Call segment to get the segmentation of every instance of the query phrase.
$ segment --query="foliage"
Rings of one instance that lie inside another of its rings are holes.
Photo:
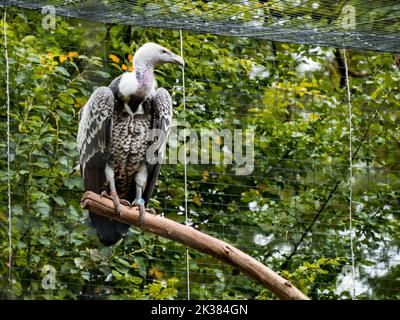
[[[290,280],[312,298],[328,299],[349,296],[338,290],[343,267],[350,264],[348,196],[348,121],[346,93],[339,85],[342,74],[332,49],[184,32],[184,44],[186,87],[186,110],[183,110],[181,72],[176,66],[164,66],[156,71],[158,85],[167,88],[173,97],[176,123],[196,129],[254,129],[254,171],[248,176],[236,176],[234,164],[188,164],[189,221],[194,227],[239,247]],[[81,177],[72,170],[77,164],[75,141],[79,112],[95,87],[108,84],[113,78],[132,67],[132,53],[147,40],[157,42],[179,53],[179,32],[170,30],[146,29],[57,18],[56,30],[43,30],[39,13],[14,9],[8,12],[7,30],[11,84],[12,246],[12,285],[8,283],[7,193],[6,139],[1,139],[0,194],[0,297],[35,299],[91,298],[170,299],[186,297],[185,247],[132,228],[126,239],[111,249],[102,248],[79,205],[83,189]],[[399,226],[398,200],[399,180],[399,71],[392,54],[348,51],[353,112],[353,151],[358,150],[354,162],[353,194],[356,262],[359,272],[357,281],[368,286],[361,297],[397,298],[399,290],[375,290],[378,281],[398,281],[393,263],[387,267],[388,277],[381,279],[367,270],[398,254]],[[191,297],[203,299],[273,298],[271,293],[231,268],[205,255],[190,250]],[[163,169],[151,206],[169,218],[182,222],[184,197],[183,164],[166,164]],[[46,276],[42,270],[48,264],[56,269],[56,289],[44,289],[42,281]],[[0,129],[3,138],[6,134],[5,107],[2,107]],[[5,89],[5,62],[0,60],[1,86]],[[311,63],[319,65],[315,70],[308,70]],[[5,94],[0,97],[1,105],[5,106]]]

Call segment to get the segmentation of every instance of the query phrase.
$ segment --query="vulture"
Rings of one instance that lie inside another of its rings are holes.
[[[172,124],[172,100],[167,90],[163,88],[156,89],[156,83],[154,77],[154,68],[166,63],[185,65],[182,57],[173,53],[163,46],[153,43],[146,43],[137,50],[133,58],[133,71],[125,73],[114,79],[108,87],[99,87],[93,92],[81,111],[77,136],[77,147],[81,173],[86,191],[92,191],[113,200],[116,212],[120,215],[121,209],[121,204],[132,205],[139,205],[140,213],[140,223],[144,223],[145,208],[153,192],[159,172],[166,141]],[[115,244],[128,232],[129,225],[89,212],[91,223],[95,228],[100,242],[107,246]]]

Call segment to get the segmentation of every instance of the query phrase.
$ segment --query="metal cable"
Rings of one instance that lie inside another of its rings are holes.
[[[346,83],[348,106],[348,110],[349,148],[349,231],[350,243],[351,259],[352,281],[352,299],[354,300],[356,299],[355,284],[355,263],[354,248],[353,237],[354,237],[352,217],[353,193],[353,163],[352,140],[352,134],[353,130],[352,125],[352,112],[351,97],[349,79],[348,72],[347,55],[347,51],[348,50],[344,49],[344,61],[345,69]]]
[[[9,284],[11,287],[12,269],[12,221],[11,198],[11,169],[10,162],[11,164],[10,153],[10,99],[9,76],[9,62],[8,58],[7,35],[7,29],[6,22],[7,11],[4,7],[3,27],[4,37],[4,51],[6,71],[6,97],[7,111],[6,109],[7,117],[7,154],[7,183],[8,205],[8,250],[9,254],[8,261],[8,278]]]
[[[183,154],[184,160],[184,191],[185,197],[184,201],[185,217],[185,224],[188,225],[188,202],[187,179],[187,170],[186,147],[186,137],[184,137],[183,146],[184,150]],[[189,253],[189,249],[190,248],[186,247],[186,269],[187,299],[190,300],[190,276]],[[186,117],[185,113],[186,107],[185,81],[185,68],[183,64],[182,69],[182,97],[183,109],[184,113],[183,118],[184,123],[186,123]],[[180,28],[179,32],[180,38],[180,54],[183,59],[183,42],[182,31]]]

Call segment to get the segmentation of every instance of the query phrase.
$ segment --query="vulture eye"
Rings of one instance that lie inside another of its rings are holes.
[[[161,53],[165,54],[166,52],[167,54],[167,50],[163,49],[162,48]]]

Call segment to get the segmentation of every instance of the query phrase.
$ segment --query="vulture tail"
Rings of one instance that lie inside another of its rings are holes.
[[[96,229],[98,238],[99,238],[100,242],[106,246],[110,246],[113,245],[121,239],[126,233],[131,225],[125,224],[117,221],[109,220],[111,219],[96,214],[92,212],[89,212],[90,218],[93,225]]]

